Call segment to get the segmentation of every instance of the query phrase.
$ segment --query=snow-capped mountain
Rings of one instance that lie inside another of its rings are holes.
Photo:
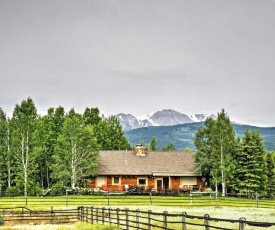
[[[130,114],[125,114],[121,113],[115,116],[119,119],[119,120],[124,130],[125,131],[129,131],[129,130],[143,127],[154,126],[169,126],[188,123],[199,122],[205,121],[207,117],[211,117],[216,118],[216,116],[212,114],[211,115],[203,114],[197,114],[191,115],[189,116],[170,109],[164,109],[164,110],[137,117],[137,118],[134,116]]]

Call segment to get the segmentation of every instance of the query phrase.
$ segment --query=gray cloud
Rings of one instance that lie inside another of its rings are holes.
[[[10,113],[15,104],[29,96],[33,97],[40,112],[44,112],[51,106],[63,105],[68,109],[73,107],[82,112],[86,106],[97,106],[104,114],[114,114],[122,112],[138,115],[166,108],[171,108],[184,113],[218,113],[223,107],[229,114],[231,119],[245,123],[268,126],[274,126],[275,98],[273,91],[275,66],[273,63],[275,59],[275,3],[270,0],[221,1],[215,0],[205,1],[201,0],[189,1],[104,1],[69,0],[51,1],[17,0],[13,1],[1,0],[0,6],[0,107]]]

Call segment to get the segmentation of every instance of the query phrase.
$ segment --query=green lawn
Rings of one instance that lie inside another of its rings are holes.
[[[50,197],[52,196],[42,197],[28,197],[26,206],[26,199],[23,197],[0,197],[0,208],[11,207],[22,207],[48,209],[52,206],[56,208],[59,207],[96,206],[144,206],[148,206],[176,207],[180,208],[193,207],[232,207],[271,208],[275,208],[275,200],[261,200],[242,198],[219,197],[217,198],[203,195],[189,196],[152,196],[150,200],[150,195],[144,196],[140,195],[136,196],[112,195],[108,198],[102,195],[69,195],[68,197],[64,196]]]
[[[185,212],[189,215],[202,216],[209,213],[210,217],[237,220],[243,216],[249,221],[265,222],[274,223],[275,215],[275,200],[261,200],[241,198],[221,197],[211,197],[208,195],[193,195],[191,200],[189,195],[183,196],[152,196],[150,200],[150,195],[137,195],[133,196],[115,195],[110,196],[108,201],[108,198],[102,195],[69,195],[68,197],[64,196],[50,197],[52,196],[42,197],[28,197],[28,205],[26,206],[26,201],[24,197],[0,197],[0,209],[18,207],[26,207],[33,210],[51,210],[52,207],[54,210],[63,209],[71,209],[80,206],[109,207],[113,209],[119,208],[121,210],[127,208],[131,210],[135,210],[139,209],[145,211],[151,210],[154,212],[162,212],[167,211],[170,213],[180,213]],[[250,227],[249,229],[261,230],[261,228]],[[224,226],[231,227],[229,223]],[[201,220],[196,220],[196,222],[201,223]]]

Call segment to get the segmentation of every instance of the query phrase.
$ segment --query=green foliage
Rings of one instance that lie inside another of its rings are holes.
[[[211,131],[215,121],[211,118],[208,118],[205,122],[205,126],[203,127],[199,127],[194,139],[194,146],[195,144],[197,150],[195,156],[195,162],[197,163],[197,167],[196,171],[201,173],[206,176],[210,176],[212,167],[211,160],[210,162],[211,157],[210,157],[212,152],[211,139]]]
[[[66,193],[67,186],[61,181],[59,182],[54,184],[51,188],[50,194],[53,196],[65,195]]]
[[[50,107],[46,116],[38,116],[34,102],[30,97],[18,104],[16,104],[11,119],[7,117],[4,111],[0,107],[0,183],[1,189],[7,195],[15,196],[24,194],[36,195],[40,195],[43,189],[49,189],[53,187],[53,191],[57,194],[63,191],[65,187],[71,184],[83,186],[83,181],[96,174],[98,153],[101,148],[106,150],[115,149],[131,149],[127,139],[123,133],[121,125],[115,117],[103,118],[99,117],[99,108],[86,108],[83,114],[79,114],[72,108],[67,114],[62,106],[56,108]]]
[[[17,187],[13,186],[12,187],[8,187],[5,192],[5,195],[10,197],[14,197],[20,195],[22,195],[22,191],[20,191]]]
[[[91,176],[95,174],[98,166],[97,163],[99,148],[91,126],[85,126],[82,119],[78,116],[72,117],[65,117],[64,125],[58,138],[55,148],[55,153],[53,156],[54,164],[50,165],[53,172],[52,174],[56,179],[64,181],[65,184],[70,181],[71,187],[72,188],[76,187],[77,182],[86,177]]]
[[[102,117],[104,118],[98,122],[94,127],[94,132],[98,142],[98,144],[100,144],[102,150],[122,150],[131,149],[131,147],[128,141],[123,132],[121,124],[120,124],[118,119],[114,116],[111,116],[107,118]]]
[[[153,137],[150,143],[149,150],[152,151],[157,151],[157,141],[155,137]]]
[[[198,168],[197,170],[206,175],[211,176],[212,180],[215,184],[217,189],[218,184],[222,185],[223,195],[226,191],[226,184],[231,182],[233,175],[235,164],[233,157],[235,152],[236,144],[235,132],[228,116],[222,108],[221,113],[218,113],[217,121],[211,118],[208,118],[205,123],[205,127],[199,128],[195,136],[194,143],[197,149],[195,160]]]
[[[98,124],[101,120],[100,114],[98,113],[100,113],[98,108],[89,108],[87,107],[84,112],[83,115],[84,123],[87,125],[94,125]]]
[[[189,148],[185,148],[184,151],[187,152],[192,152],[193,150]]]
[[[162,151],[175,151],[176,150],[175,146],[172,142],[168,142],[167,145],[165,145],[162,149]]]
[[[244,135],[240,144],[239,152],[236,152],[235,157],[238,163],[236,166],[235,181],[235,187],[239,193],[244,194],[251,195],[256,193],[261,194],[265,193],[267,184],[267,170],[265,158],[265,153],[262,141],[259,132],[255,131],[249,131],[247,130]]]
[[[266,158],[267,170],[267,181],[268,179],[267,186],[267,194],[270,198],[274,198],[275,196],[275,152],[267,152],[265,160]]]
[[[34,146],[33,140],[36,127],[37,111],[34,103],[32,99],[28,98],[27,100],[23,100],[20,105],[16,105],[13,112],[13,116],[11,120],[13,128],[12,137],[12,144],[13,148],[12,150],[15,156],[16,164],[15,172],[17,179],[17,183],[23,181],[24,187],[24,193],[27,198],[27,190],[28,182],[30,175],[36,172],[37,168],[36,157],[33,150]]]

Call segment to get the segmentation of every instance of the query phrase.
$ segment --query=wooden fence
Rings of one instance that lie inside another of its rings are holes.
[[[163,229],[167,230],[178,229],[186,230],[193,226],[193,228],[206,230],[215,229],[229,230],[234,229],[245,230],[246,226],[263,227],[268,227],[275,226],[275,223],[271,223],[257,222],[247,221],[244,217],[234,220],[218,218],[211,218],[207,213],[203,216],[197,216],[189,215],[185,212],[177,214],[172,213],[170,214],[166,211],[161,213],[159,212],[146,211],[123,209],[119,209],[92,207],[88,207],[82,206],[79,207],[80,215],[80,221],[95,224],[95,223],[110,224],[119,226],[119,229],[124,229],[128,230],[133,229],[142,229],[146,230],[159,229]],[[224,227],[226,222],[228,227]]]
[[[104,208],[89,206],[80,206],[76,209],[56,210],[52,208],[48,211],[36,211],[28,209],[24,207],[14,208],[2,208],[0,214],[0,224],[8,226],[22,224],[31,224],[35,225],[44,224],[55,224],[74,223],[78,221],[85,222],[92,224],[104,224],[115,225],[122,229],[128,230],[135,229],[143,230],[163,229],[167,230],[178,229],[186,230],[190,229],[203,229],[207,230],[214,229],[220,229],[225,230],[234,229],[245,230],[247,226],[254,226],[255,228],[262,227],[270,227],[275,226],[275,223],[256,222],[248,221],[243,217],[235,220],[230,219],[214,218],[207,214],[200,216],[189,215],[185,212],[179,213],[169,213],[166,211],[162,212],[142,211],[138,209],[137,210]]]
[[[4,208],[0,209],[0,225],[5,225],[7,226],[21,224],[30,224],[34,225],[47,224],[53,224],[74,223],[80,220],[79,216],[80,218],[79,212],[80,214],[79,209],[73,208],[75,209],[58,210],[54,210],[51,206],[51,209],[47,211],[39,211],[33,210],[23,207],[19,207],[15,208]]]

